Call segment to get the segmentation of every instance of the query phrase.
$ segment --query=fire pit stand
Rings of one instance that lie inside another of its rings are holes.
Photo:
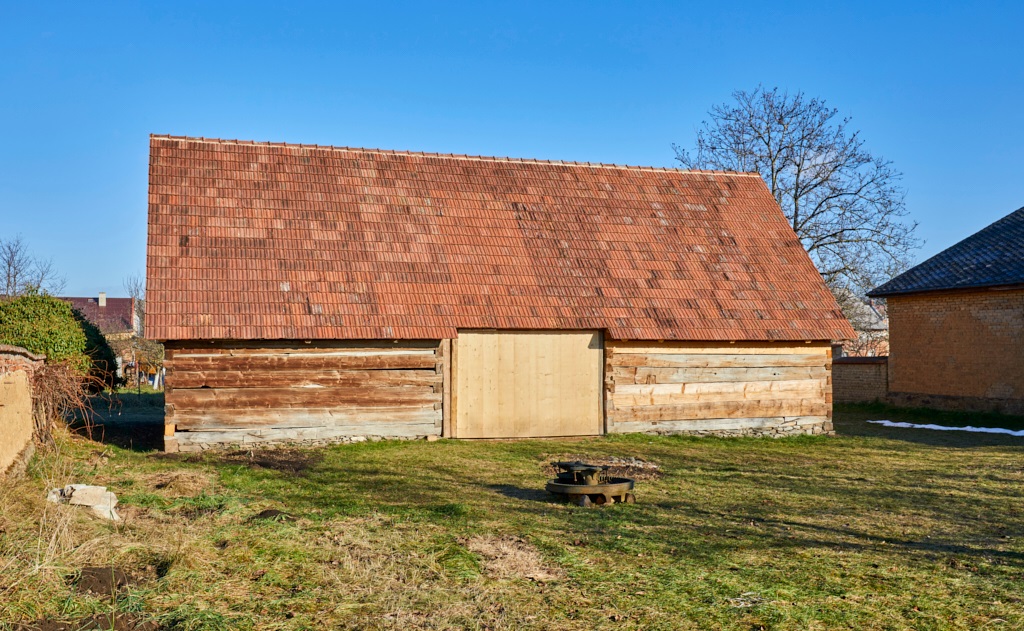
[[[634,487],[634,480],[630,478],[607,476],[606,471],[610,468],[606,465],[591,465],[577,461],[573,462],[555,462],[551,464],[558,469],[557,477],[546,484],[546,491],[565,498],[579,506],[601,505],[615,503],[635,503],[635,497],[632,491]]]

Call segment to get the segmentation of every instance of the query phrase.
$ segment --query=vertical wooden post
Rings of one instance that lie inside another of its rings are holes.
[[[612,357],[614,352],[605,341],[602,345],[603,347],[603,374],[602,383],[603,405],[602,409],[603,413],[604,422],[603,426],[604,434],[612,433],[613,427],[613,421],[614,405],[612,397],[614,393],[614,373],[612,365]]]
[[[448,436],[452,438],[458,438],[458,392],[459,358],[459,342],[457,337],[451,340],[451,349],[450,394],[451,412],[449,419]]]
[[[452,423],[452,339],[442,339],[440,347],[440,352],[444,360],[442,367],[442,437],[451,438]]]
[[[832,379],[833,370],[832,361],[832,349],[830,345],[826,350],[826,376],[824,388],[825,398],[827,406],[827,418],[830,422],[833,417],[833,402]]]

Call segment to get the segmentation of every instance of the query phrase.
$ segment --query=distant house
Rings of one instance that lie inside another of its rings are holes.
[[[884,301],[869,298],[865,299],[847,290],[838,296],[839,303],[858,336],[854,339],[845,341],[834,346],[837,357],[880,357],[889,355],[889,324],[886,306]]]
[[[954,409],[989,410],[1024,414],[1024,207],[871,291],[868,296],[887,299],[890,326],[889,397],[896,403]]]
[[[122,339],[131,337],[139,333],[139,319],[136,308],[136,302],[134,298],[108,298],[105,292],[99,292],[97,297],[60,297],[81,313],[83,317],[97,327],[107,339]]]
[[[166,448],[192,450],[220,444],[302,440],[362,440],[368,437],[510,438],[594,435],[618,432],[778,435],[831,432],[831,340],[853,337],[853,331],[764,183],[756,173],[690,172],[672,169],[152,136],[150,145],[146,336],[166,343]]]

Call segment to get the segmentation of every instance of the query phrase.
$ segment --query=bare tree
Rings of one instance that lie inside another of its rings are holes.
[[[128,296],[134,300],[135,308],[134,316],[138,319],[139,325],[138,334],[140,337],[144,335],[145,303],[145,280],[143,276],[137,273],[125,277],[123,281],[123,286]]]
[[[8,239],[0,239],[0,297],[16,297],[32,289],[54,294],[60,293],[65,285],[65,279],[58,274],[51,259],[40,259],[33,257],[21,236]]]
[[[869,288],[908,268],[912,251],[920,245],[914,234],[916,223],[905,221],[904,191],[900,184],[902,175],[887,160],[869,154],[857,131],[849,131],[849,118],[839,118],[838,111],[819,99],[759,87],[752,92],[740,91],[733,93],[733,102],[711,107],[709,118],[697,132],[696,145],[692,152],[673,145],[678,161],[688,168],[759,172],[828,285],[838,296],[841,289],[861,295]]]

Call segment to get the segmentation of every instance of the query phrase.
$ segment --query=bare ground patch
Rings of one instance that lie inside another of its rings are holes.
[[[323,458],[322,450],[309,450],[281,447],[283,448],[263,448],[259,450],[239,450],[228,452],[220,456],[220,462],[231,464],[241,464],[258,469],[266,469],[294,475],[300,475],[320,463]]]
[[[480,556],[485,573],[492,577],[501,579],[524,578],[539,582],[549,582],[563,578],[564,574],[560,569],[552,567],[545,563],[537,549],[520,537],[507,536],[480,536],[467,539],[462,543],[469,551]]]
[[[612,477],[627,477],[639,481],[661,479],[665,474],[659,463],[635,457],[591,456],[580,454],[557,454],[548,457],[542,468],[546,476],[554,478],[558,470],[550,463],[576,461],[601,466],[608,466],[607,474]]]
[[[73,581],[77,589],[81,593],[91,594],[108,597],[116,596],[118,592],[126,588],[130,583],[128,575],[123,569],[109,566],[86,566],[81,569],[78,575]]]

